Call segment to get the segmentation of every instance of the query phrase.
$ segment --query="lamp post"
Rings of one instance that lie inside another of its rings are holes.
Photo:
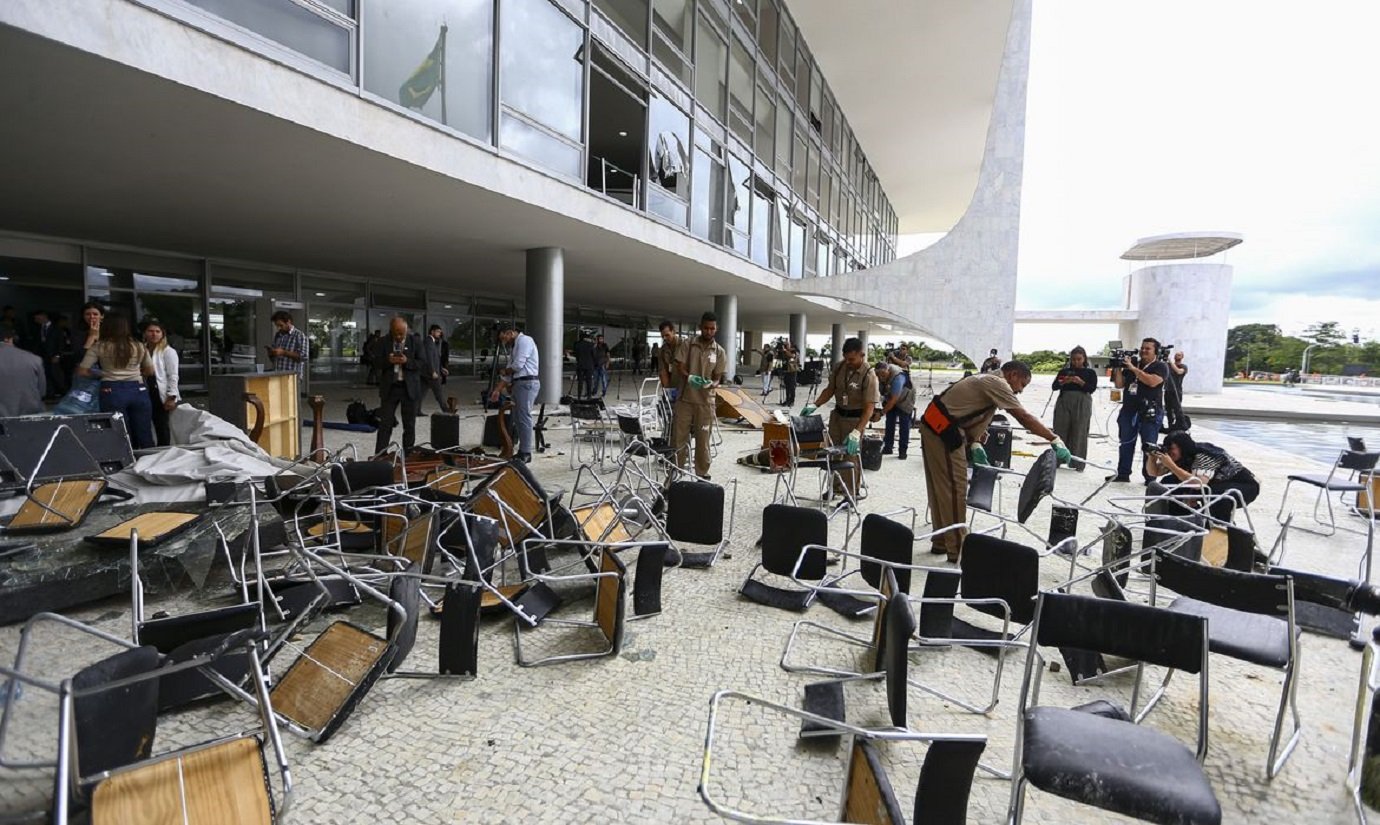
[[[1312,350],[1323,345],[1314,343],[1306,347],[1302,357],[1301,375],[1306,375],[1308,372],[1309,356]]]

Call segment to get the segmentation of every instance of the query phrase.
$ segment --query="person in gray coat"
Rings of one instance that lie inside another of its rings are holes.
[[[41,413],[44,409],[43,398],[46,392],[45,364],[41,358],[16,346],[15,341],[17,333],[13,327],[0,327],[0,385],[6,389],[0,393],[0,418]]]

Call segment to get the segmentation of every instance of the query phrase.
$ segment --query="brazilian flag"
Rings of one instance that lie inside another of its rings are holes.
[[[399,90],[399,100],[402,105],[408,108],[419,110],[426,104],[432,95],[444,82],[444,55],[446,39],[446,27],[442,26],[433,49],[402,85]]]

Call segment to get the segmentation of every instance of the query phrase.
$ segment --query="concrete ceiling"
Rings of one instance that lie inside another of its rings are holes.
[[[1012,0],[785,0],[787,5],[898,215],[901,234],[949,231],[965,211],[976,185],[1012,8]]]
[[[785,330],[789,313],[807,313],[812,332],[827,332],[831,319],[866,328],[868,322],[774,287],[777,277],[761,270],[760,283],[569,216],[528,204],[199,91],[0,25],[0,75],[25,81],[0,84],[0,229],[398,281],[414,286],[447,287],[469,294],[522,298],[526,248],[555,245],[565,250],[566,304],[689,320],[712,307],[715,293],[739,295],[741,329]],[[591,194],[590,209],[618,208]]]

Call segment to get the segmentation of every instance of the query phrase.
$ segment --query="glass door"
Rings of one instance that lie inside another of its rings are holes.
[[[353,306],[307,303],[307,332],[310,351],[309,355],[310,383],[365,383],[365,370],[362,360],[368,318],[364,310]]]

